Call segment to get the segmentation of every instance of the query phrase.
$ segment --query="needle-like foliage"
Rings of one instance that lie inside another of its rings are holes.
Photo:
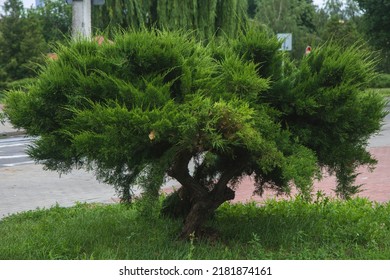
[[[383,115],[383,101],[371,95],[364,95],[360,92],[373,76],[373,65],[367,54],[354,47],[344,50],[331,44],[313,52],[296,67],[279,52],[280,42],[258,31],[249,30],[233,40],[220,40],[204,46],[188,35],[152,30],[117,34],[111,42],[77,41],[58,49],[58,59],[49,61],[43,66],[38,79],[30,87],[28,93],[15,91],[9,93],[6,102],[6,112],[14,125],[25,128],[29,135],[39,136],[29,154],[48,168],[64,172],[83,166],[95,170],[98,178],[115,186],[125,200],[130,199],[132,187],[139,184],[150,194],[156,195],[167,176],[177,179],[183,187],[165,203],[164,212],[173,216],[184,215],[186,219],[181,236],[185,237],[194,232],[198,232],[205,219],[224,202],[234,198],[234,192],[243,176],[253,176],[257,193],[262,194],[267,187],[281,193],[289,192],[292,186],[298,188],[305,197],[309,197],[312,182],[322,166],[337,173],[339,180],[337,191],[345,198],[358,189],[352,185],[355,167],[375,162],[365,150],[369,136],[379,130]]]

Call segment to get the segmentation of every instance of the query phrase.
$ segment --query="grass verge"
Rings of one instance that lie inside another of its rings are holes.
[[[390,204],[376,204],[364,199],[359,198],[348,201],[341,201],[320,197],[315,203],[307,203],[298,198],[291,201],[279,201],[269,200],[265,205],[260,207],[254,204],[224,204],[217,212],[208,225],[218,230],[218,238],[203,240],[195,238],[191,242],[177,241],[176,237],[182,225],[180,221],[165,219],[159,216],[159,204],[146,201],[140,201],[131,206],[119,205],[80,204],[70,208],[54,207],[50,209],[25,212],[8,217],[0,221],[0,259],[162,259],[166,260],[171,259],[390,259]]]

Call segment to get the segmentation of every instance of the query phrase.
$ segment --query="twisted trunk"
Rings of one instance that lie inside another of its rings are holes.
[[[184,239],[188,238],[194,232],[196,236],[200,231],[202,226],[206,221],[214,212],[218,207],[226,201],[234,199],[235,195],[234,191],[227,187],[226,186],[224,195],[221,197],[215,197],[210,191],[209,195],[202,198],[194,202],[191,208],[189,213],[185,219],[183,228],[178,238]]]
[[[172,201],[172,205],[162,210],[171,216],[177,217],[182,215],[185,217],[183,229],[178,238],[184,239],[188,238],[193,233],[197,234],[205,222],[215,211],[218,207],[226,201],[234,199],[235,195],[235,192],[227,186],[228,183],[234,175],[240,169],[235,165],[226,169],[221,175],[218,181],[214,186],[211,191],[206,187],[202,185],[190,175],[188,168],[188,164],[192,157],[191,152],[182,152],[176,156],[174,164],[168,173],[168,175],[178,180],[183,186],[176,192],[176,198]]]

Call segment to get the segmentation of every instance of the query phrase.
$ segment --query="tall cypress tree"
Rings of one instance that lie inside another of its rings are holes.
[[[150,6],[149,4],[150,0],[139,1],[137,0],[106,0],[104,5],[93,8],[93,25],[99,29],[104,29],[109,26],[127,28],[127,27],[138,28],[141,26],[145,25],[147,17],[148,17],[147,13]]]
[[[143,27],[156,27],[160,29],[177,30],[177,29],[190,30],[194,31],[197,36],[202,39],[208,39],[216,35],[224,33],[230,36],[236,35],[240,28],[246,21],[247,1],[237,0],[146,0],[142,1],[134,0],[106,0],[106,4],[95,9],[93,17],[94,25],[101,29],[107,28],[107,26],[137,29]]]

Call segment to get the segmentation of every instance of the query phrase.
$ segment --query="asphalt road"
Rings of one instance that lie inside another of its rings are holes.
[[[34,163],[34,161],[27,156],[26,152],[27,146],[32,144],[32,140],[33,139],[19,136],[17,137],[12,137],[0,139],[0,167],[9,167],[21,165]]]

